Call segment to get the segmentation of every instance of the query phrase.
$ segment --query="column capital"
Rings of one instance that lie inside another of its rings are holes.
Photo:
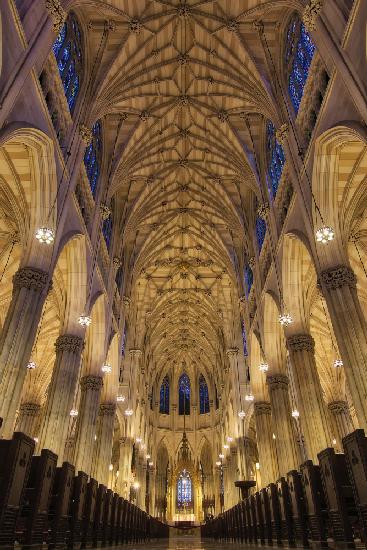
[[[59,353],[64,351],[76,354],[80,353],[84,347],[84,339],[78,336],[65,334],[66,335],[60,335],[57,339],[54,345],[55,345],[56,353]]]
[[[237,348],[230,348],[226,350],[226,353],[229,358],[236,357],[238,355],[239,351],[239,349]]]
[[[314,352],[315,344],[314,340],[312,336],[308,334],[296,334],[298,335],[289,336],[286,340],[288,350],[294,352],[305,351]]]
[[[264,24],[262,20],[254,20],[252,24],[253,29],[259,33],[259,34],[263,34],[264,32]]]
[[[323,5],[323,0],[310,0],[309,4],[305,8],[303,13],[302,20],[308,32],[309,31],[314,31],[316,28],[316,23],[322,9]]]
[[[321,272],[321,280],[327,290],[333,290],[347,286],[354,288],[356,287],[357,278],[355,274],[349,266],[341,265],[331,268],[327,269]]]
[[[327,406],[330,411],[335,414],[343,414],[349,411],[348,403],[345,401],[339,400],[341,401],[337,401],[329,402]]]
[[[115,269],[119,269],[122,265],[122,261],[121,260],[119,257],[115,256],[113,259],[113,266]]]
[[[263,401],[259,401],[254,403],[254,410],[255,416],[265,415],[263,414],[270,415],[271,413],[271,404],[268,402]]]
[[[114,416],[116,411],[116,405],[111,403],[104,403],[106,404],[101,404],[99,408],[99,416]]]
[[[123,304],[126,309],[130,309],[129,308],[131,304],[131,298],[127,296],[123,296]]]
[[[257,215],[261,218],[265,219],[266,220],[270,212],[270,206],[268,202],[265,202],[258,206],[257,213]]]
[[[289,381],[288,377],[286,375],[279,373],[280,374],[269,375],[267,376],[266,381],[267,385],[269,386],[270,390],[284,389],[288,389]]]
[[[276,138],[278,142],[283,146],[288,137],[289,128],[288,124],[284,123],[276,130]]]
[[[81,391],[85,391],[89,390],[98,391],[103,387],[103,378],[99,376],[93,375],[87,375],[83,377],[82,377],[80,382],[81,390]]]
[[[129,349],[129,353],[132,358],[137,357],[135,358],[140,358],[142,355],[142,351],[139,349]]]
[[[20,413],[22,413],[28,416],[37,416],[38,413],[41,407],[39,404],[35,403],[22,403],[20,407]]]
[[[36,291],[41,292],[46,288],[48,280],[48,273],[39,269],[30,267],[25,267],[20,269],[14,274],[13,279],[13,284],[14,288],[25,288]]]
[[[86,147],[88,147],[91,143],[93,138],[93,134],[92,129],[83,124],[79,124],[79,134],[82,140]]]
[[[67,14],[65,10],[61,6],[60,0],[45,0],[45,5],[50,17],[51,17],[53,24],[53,31],[59,34],[67,18]]]

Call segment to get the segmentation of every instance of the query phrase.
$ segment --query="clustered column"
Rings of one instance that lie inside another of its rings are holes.
[[[13,292],[11,301],[0,337],[0,393],[1,397],[0,408],[0,415],[4,420],[0,432],[3,438],[11,438],[13,432],[16,415],[20,402],[21,394],[27,370],[27,366],[31,353],[43,306],[50,286],[47,273],[41,270],[29,267],[18,269],[13,278]]]
[[[19,415],[17,420],[16,431],[24,433],[33,438],[36,436],[39,419],[40,405],[36,403],[31,403],[23,403],[20,408]]]
[[[330,446],[332,439],[323,398],[321,384],[318,376],[314,352],[315,345],[312,336],[308,334],[297,334],[287,338],[287,345],[290,355],[293,376],[297,397],[297,403],[300,414],[300,420],[302,431],[305,441],[307,458],[312,460],[317,461],[317,454],[325,448]]]
[[[339,444],[343,437],[352,432],[354,428],[347,401],[333,401],[328,404],[328,408],[331,413],[336,432],[335,435],[339,440]]]
[[[68,437],[69,421],[69,417],[72,407],[76,390],[82,352],[84,345],[83,339],[78,336],[66,334],[58,337],[55,344],[56,358],[53,370],[43,417],[43,422],[40,433],[38,449],[48,448],[58,455],[58,463],[62,464],[64,457],[65,445]]]
[[[107,486],[109,477],[109,467],[111,460],[114,423],[116,411],[116,405],[110,403],[100,404],[98,416],[98,424],[95,454],[95,467],[93,475],[99,482]]]
[[[292,420],[291,411],[288,388],[289,386],[289,381],[287,376],[283,374],[276,374],[267,376],[267,383],[269,388],[272,412],[272,416],[274,431],[276,438],[276,449],[280,476],[293,469],[297,469],[300,461],[298,456]]]
[[[254,410],[257,442],[261,472],[261,480],[262,486],[266,486],[275,480],[279,477],[272,427],[271,408],[270,403],[263,401],[265,402],[256,402],[254,405]]]

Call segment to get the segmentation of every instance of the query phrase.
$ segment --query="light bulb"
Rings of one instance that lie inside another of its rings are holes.
[[[116,477],[119,477],[119,470],[117,470],[116,473]]]
[[[27,369],[29,370],[33,370],[36,369],[37,366],[35,362],[34,361],[30,361],[27,365]]]
[[[42,228],[37,229],[35,236],[38,241],[43,244],[51,244],[54,240],[55,234],[54,236],[54,231],[50,228],[44,227],[40,227]]]
[[[216,466],[221,466],[221,462],[219,461],[217,461],[216,464]]]
[[[106,364],[102,366],[101,370],[106,374],[110,374],[112,371],[112,366],[107,364]]]
[[[34,437],[33,440],[34,438],[35,443],[38,443],[39,440],[38,437]]]
[[[254,400],[254,396],[251,392],[245,395],[245,400],[249,402],[255,401]]]
[[[276,436],[273,432],[272,437],[274,441],[276,438]]]
[[[92,320],[90,316],[84,314],[79,317],[78,322],[81,326],[86,327],[90,326]]]
[[[333,367],[336,368],[344,367],[343,366],[343,361],[340,359],[335,359],[334,364],[333,362]]]
[[[149,464],[150,468],[151,467],[154,465],[153,461],[150,461]]]
[[[94,438],[95,442],[97,440],[97,436],[95,433]]]
[[[260,470],[260,466],[259,462],[256,462],[255,466],[256,468],[256,470]]]
[[[298,410],[296,409],[295,408],[292,412],[292,417],[295,418],[299,418],[300,414]]]
[[[140,486],[139,482],[134,482],[133,486],[135,490],[138,490]]]
[[[113,464],[110,464],[109,467],[109,471],[112,471],[113,469]]]
[[[142,442],[142,438],[141,437],[137,437],[136,440],[137,443],[141,443]]]
[[[78,415],[78,411],[76,409],[72,409],[70,412],[70,416],[73,417],[77,417]]]
[[[316,241],[322,244],[327,244],[334,239],[335,235],[334,231],[331,227],[325,226],[323,226],[317,230],[315,234],[316,236]]]
[[[279,321],[281,325],[285,326],[289,326],[293,321],[293,320],[292,316],[288,313],[281,313],[283,314],[279,315]]]
[[[118,403],[119,402],[124,402],[125,400],[125,396],[121,395],[120,395],[116,397]]]
[[[147,453],[146,458],[148,461],[151,457],[151,455],[149,454],[148,455]]]
[[[244,419],[246,415],[246,414],[242,409],[238,414],[238,415],[240,419]]]
[[[336,445],[337,443],[336,437],[335,439],[334,437],[332,441],[333,445]]]
[[[227,442],[231,443],[232,441],[233,443],[233,437],[228,436],[227,438]]]
[[[221,453],[218,455],[220,459],[223,459],[224,457],[224,455],[225,454]]]
[[[131,409],[126,409],[125,411],[125,415],[128,416],[132,416],[133,414],[133,410]]]
[[[261,362],[259,366],[259,369],[260,371],[265,373],[266,372],[269,370],[269,365],[267,363]]]
[[[227,450],[228,449],[230,448],[228,444],[224,444],[223,447],[223,448]]]

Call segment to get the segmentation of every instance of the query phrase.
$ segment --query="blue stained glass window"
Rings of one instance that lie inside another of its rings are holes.
[[[203,375],[201,374],[199,378],[199,392],[200,410],[200,414],[205,414],[210,412],[209,397],[208,387],[205,379]]]
[[[262,248],[264,241],[266,233],[266,223],[264,219],[257,215],[255,227],[256,235],[259,251],[260,252]]]
[[[124,330],[122,335],[121,348],[121,355],[124,356],[125,356],[125,349],[127,337],[127,330],[128,330],[126,321],[125,320]]]
[[[65,94],[70,111],[72,112],[78,96],[80,88],[80,77],[82,70],[82,60],[81,35],[78,23],[71,14],[65,23],[53,45],[53,50],[57,63]]]
[[[190,474],[187,470],[183,470],[180,475],[177,482],[177,503],[178,507],[183,507],[183,508],[192,504],[192,482]]]
[[[84,162],[93,197],[95,197],[97,189],[100,172],[100,168],[102,153],[102,130],[100,121],[97,121],[94,125],[92,131],[92,140],[90,144],[86,149],[84,157]]]
[[[165,376],[162,382],[160,390],[160,407],[159,412],[162,414],[169,414],[169,381],[168,376]]]
[[[243,343],[243,348],[244,356],[248,356],[247,343],[247,339],[245,325],[243,319],[241,322],[241,327]]]
[[[270,185],[270,192],[273,199],[276,195],[285,162],[285,157],[283,149],[281,145],[276,138],[276,133],[275,128],[271,121],[268,121],[267,126],[267,135],[268,169],[268,177]]]
[[[110,248],[113,225],[112,215],[110,215],[103,223],[102,230],[103,234],[106,244],[108,251]]]
[[[121,289],[123,280],[123,271],[122,264],[118,269],[116,275],[115,280],[117,287],[117,288],[120,293]]]
[[[303,23],[296,16],[291,22],[288,28],[286,50],[286,62],[288,69],[288,90],[296,114],[298,113],[309,71],[315,50],[315,46]]]
[[[178,387],[179,395],[179,415],[190,415],[190,397],[191,391],[190,384],[190,380],[187,374],[183,373],[180,378]]]
[[[246,293],[246,297],[248,297],[253,284],[253,272],[250,266],[247,264],[245,268],[245,275],[244,273],[245,281]]]

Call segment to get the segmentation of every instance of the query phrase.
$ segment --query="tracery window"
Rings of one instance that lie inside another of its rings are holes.
[[[285,162],[285,157],[283,148],[278,139],[277,141],[275,128],[271,121],[268,121],[267,126],[267,140],[268,166],[268,170],[269,190],[273,199],[276,195]]]
[[[102,147],[102,133],[101,124],[98,120],[94,125],[92,131],[92,139],[90,145],[86,149],[84,157],[84,162],[93,197],[95,197],[97,189],[97,186],[101,169]]]
[[[201,374],[200,373],[199,382],[199,392],[200,410],[200,414],[205,414],[210,412],[209,397],[208,387],[205,379],[203,375]]]
[[[167,375],[166,375],[163,380],[161,385],[160,392],[160,407],[159,412],[162,414],[169,414],[169,379]]]
[[[253,283],[253,272],[249,264],[248,263],[245,267],[245,273],[244,273],[246,292],[246,297],[248,297],[250,293]]]
[[[288,85],[288,90],[296,114],[298,113],[309,71],[315,50],[315,46],[311,38],[304,25],[298,17],[294,17],[291,21],[288,28],[285,55],[285,61],[287,65]]]
[[[190,395],[191,393],[190,380],[187,374],[183,373],[179,380],[179,385],[178,389],[179,393],[179,415],[190,415]]]
[[[247,343],[247,339],[245,325],[244,321],[242,319],[241,323],[241,327],[243,344],[243,352],[245,357],[248,356]]]
[[[122,336],[121,345],[121,355],[124,356],[125,356],[125,351],[127,336],[128,326],[127,328],[127,323],[125,320],[124,328]]]
[[[103,222],[102,231],[106,244],[108,251],[110,248],[111,240],[113,227],[113,223],[112,214],[110,214],[108,218]]]
[[[261,252],[263,244],[265,239],[266,233],[266,224],[265,220],[261,217],[257,216],[255,224],[255,229],[259,252]]]
[[[192,504],[192,480],[190,475],[187,470],[183,470],[180,475],[177,482],[177,503],[178,507],[183,507],[183,508]]]
[[[53,51],[56,59],[66,98],[71,113],[75,106],[80,89],[82,69],[82,50],[81,46],[82,42],[80,28],[74,16],[70,15],[61,30],[53,46]]]
[[[115,280],[117,287],[118,291],[120,292],[121,290],[123,278],[123,269],[122,265],[120,265],[116,273]]]

